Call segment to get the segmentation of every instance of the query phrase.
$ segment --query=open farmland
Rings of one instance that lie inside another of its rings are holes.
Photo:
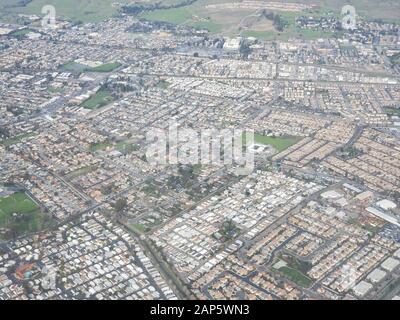
[[[334,35],[317,31],[308,32],[295,27],[295,18],[301,15],[324,16],[337,16],[344,5],[349,3],[354,5],[359,14],[369,19],[381,19],[392,21],[400,18],[397,13],[400,9],[400,3],[396,1],[383,1],[378,4],[374,1],[368,0],[355,0],[351,1],[339,0],[328,1],[324,0],[305,0],[299,1],[291,0],[276,3],[270,2],[252,1],[250,6],[248,1],[220,1],[200,0],[188,6],[171,9],[164,9],[144,12],[138,16],[146,19],[188,25],[195,27],[208,29],[212,33],[221,33],[228,36],[254,36],[266,39],[285,39],[289,37],[301,37],[305,39],[312,39]],[[263,9],[278,14],[285,20],[286,26],[283,32],[278,32],[273,26],[271,21],[262,16]]]
[[[97,22],[118,14],[118,6],[114,5],[115,1],[109,0],[67,0],[69,1],[61,0],[32,0],[26,6],[20,5],[21,1],[0,0],[0,17],[19,13],[41,15],[41,11],[44,5],[53,5],[56,9],[58,15],[73,21],[92,22]],[[117,3],[128,3],[131,1],[121,0]]]
[[[399,19],[400,1],[389,0],[377,2],[370,0],[286,0],[285,2],[261,1],[198,0],[190,4],[168,9],[150,9],[139,13],[138,17],[147,19],[191,26],[200,29],[206,29],[215,34],[221,34],[227,36],[253,36],[264,39],[279,39],[284,40],[291,37],[301,37],[305,39],[311,39],[334,36],[332,33],[313,31],[305,31],[296,27],[294,22],[297,16],[302,15],[323,16],[340,14],[341,8],[348,3],[352,4],[360,15],[372,19],[381,19],[392,21]],[[33,0],[23,6],[21,1],[0,0],[0,21],[7,21],[19,19],[18,14],[34,14],[40,16],[42,7],[46,5],[54,5],[58,16],[77,22],[97,22],[119,14],[120,6],[130,4],[129,0],[115,2],[111,0],[72,0],[68,1],[60,0]],[[285,29],[281,32],[277,31],[269,20],[261,16],[263,9],[281,15],[286,24]],[[165,0],[161,1],[149,0],[135,1],[136,5],[149,8],[156,3],[166,6],[181,4],[183,0]]]

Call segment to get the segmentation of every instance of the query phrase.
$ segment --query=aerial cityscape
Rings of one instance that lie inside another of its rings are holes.
[[[400,300],[400,0],[385,0],[189,0],[0,0],[0,300]]]

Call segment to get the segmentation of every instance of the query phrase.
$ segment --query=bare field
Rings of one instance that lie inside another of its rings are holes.
[[[248,24],[250,25],[245,25],[244,27],[251,30],[259,32],[262,31],[274,31],[275,29],[273,25],[272,21],[265,19],[260,19],[262,20],[257,20],[251,23]]]

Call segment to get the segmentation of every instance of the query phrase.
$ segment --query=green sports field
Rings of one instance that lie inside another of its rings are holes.
[[[116,69],[122,65],[119,63],[105,63],[107,64],[100,65],[100,66],[88,69],[88,71],[95,72],[110,72]]]
[[[116,69],[122,65],[119,62],[107,63],[92,68],[83,64],[77,63],[73,61],[71,61],[60,66],[61,70],[73,73],[78,74],[85,72],[110,72]]]
[[[280,152],[288,148],[296,143],[301,139],[297,137],[288,137],[290,136],[284,137],[272,137],[266,136],[259,134],[255,134],[254,138],[256,143],[264,144],[273,146],[276,149]]]
[[[85,65],[77,63],[73,61],[71,61],[60,66],[60,70],[68,72],[78,74],[85,72],[88,67]]]
[[[21,192],[17,192],[9,196],[0,198],[0,217],[4,217],[13,213],[28,213],[34,211],[38,209],[38,207],[25,193]]]
[[[27,233],[39,231],[50,223],[50,219],[46,214],[42,213],[39,206],[24,192],[17,192],[5,197],[0,197],[0,227],[9,230],[12,236],[19,236]],[[0,238],[2,238],[2,234],[0,234]]]
[[[30,30],[32,29],[26,28],[27,29],[22,29],[15,31],[9,34],[12,36],[18,37],[22,37],[34,31]]]
[[[313,283],[312,279],[311,279],[303,274],[299,271],[295,269],[285,266],[279,269],[280,273],[281,272],[288,278],[292,281],[303,287],[308,287]]]
[[[27,138],[32,137],[36,135],[36,133],[25,133],[27,134],[22,134],[14,137],[3,140],[0,141],[0,144],[5,145],[3,146],[8,147],[15,144],[19,143],[23,140]]]
[[[97,151],[104,150],[110,147],[112,147],[112,143],[108,142],[101,142],[90,146],[90,151],[94,152]]]
[[[111,94],[108,90],[104,90],[102,89],[97,92],[88,99],[84,101],[81,105],[81,107],[88,109],[96,109],[106,105],[112,102],[113,98]]]
[[[285,136],[279,137],[275,137],[267,136],[255,133],[254,136],[254,142],[259,144],[270,145],[275,148],[278,152],[281,152],[300,141],[302,139],[299,137]],[[245,139],[245,135],[244,134],[243,139]]]

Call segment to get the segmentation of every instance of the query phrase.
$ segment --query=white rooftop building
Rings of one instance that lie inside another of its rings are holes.
[[[378,202],[377,201],[377,205],[381,208],[385,210],[391,210],[396,208],[398,206],[395,203],[389,200],[385,199],[382,200]]]
[[[367,280],[371,281],[373,283],[377,283],[381,281],[386,275],[386,272],[382,270],[377,268],[378,269],[374,269],[367,277]]]
[[[238,50],[240,48],[240,44],[242,39],[241,37],[236,37],[238,38],[230,38],[226,39],[225,43],[224,44],[224,49],[229,50]]]
[[[353,290],[356,296],[363,297],[368,291],[372,289],[373,285],[365,281],[362,281],[359,283],[354,287],[353,286]]]
[[[398,265],[399,267],[400,261],[391,257],[390,257],[386,259],[381,265],[382,268],[390,272],[394,270]]]

